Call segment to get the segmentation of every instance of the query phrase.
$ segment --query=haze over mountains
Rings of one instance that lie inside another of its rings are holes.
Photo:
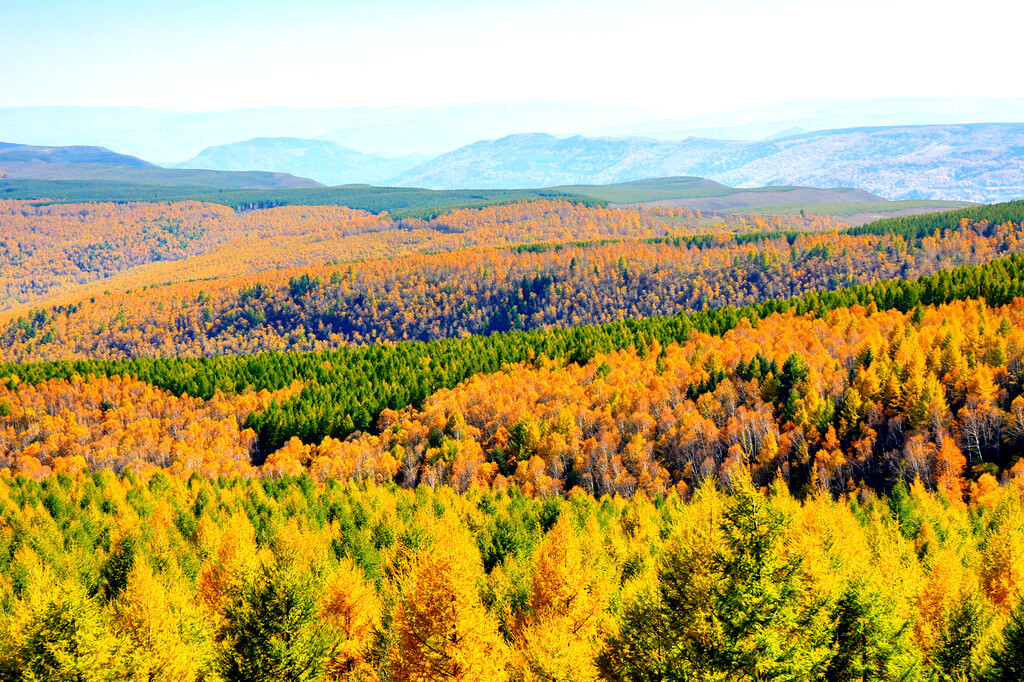
[[[0,140],[40,145],[97,145],[161,163],[179,163],[200,153],[203,149],[262,137],[314,138],[328,140],[364,153],[397,156],[421,153],[433,156],[482,139],[491,139],[513,133],[543,131],[555,134],[583,133],[614,125],[655,118],[657,114],[643,108],[617,104],[530,101],[468,104],[434,107],[373,107],[317,108],[272,107],[199,112],[129,107],[0,107]]]
[[[872,126],[902,126],[1024,121],[1024,98],[999,98],[934,97],[930,98],[890,97],[864,100],[828,100],[787,102],[760,107],[687,118],[674,118],[602,127],[593,134],[619,136],[642,136],[665,140],[678,140],[693,136],[720,139],[757,140],[822,130]]]
[[[192,184],[222,187],[311,187],[319,185],[366,184],[453,189],[530,188],[578,184],[603,184],[662,177],[699,176],[736,187],[795,185],[819,187],[855,187],[889,199],[997,201],[1024,197],[1024,99],[894,98],[857,101],[797,102],[691,118],[660,118],[650,111],[623,105],[545,102],[487,103],[432,107],[345,108],[335,109],[272,108],[206,112],[74,107],[0,108],[0,140],[21,143],[100,145],[139,162],[133,167],[122,160],[92,166],[80,157],[69,167],[50,157],[18,162],[8,154],[0,168],[11,178],[116,180],[152,184]],[[216,175],[229,170],[243,175]]]
[[[689,138],[676,142],[642,138],[582,137],[559,138],[544,134],[516,135],[470,145],[439,157],[395,179],[395,184],[433,188],[470,187],[532,187],[586,183],[603,184],[646,178],[687,175],[700,176],[734,186],[805,185],[820,187],[853,186],[890,199],[947,199],[973,201],[995,201],[1019,198],[1024,192],[1024,124],[975,124],[946,126],[910,126],[830,130],[759,142]]]
[[[402,173],[429,160],[430,155],[416,154],[392,158],[375,154],[365,154],[328,140],[293,138],[255,138],[246,141],[207,148],[194,158],[175,165],[180,168],[196,168],[238,171],[269,168],[299,176],[309,177],[327,185],[336,185],[360,183],[381,184]]]
[[[99,181],[142,184],[147,185],[203,186],[227,189],[250,188],[275,189],[320,187],[320,183],[309,179],[279,172],[255,171],[236,172],[201,169],[166,169],[133,156],[116,153],[102,147],[88,146],[73,146],[57,147],[24,145],[0,142],[0,178],[17,179]]]
[[[681,118],[638,106],[605,103],[532,101],[475,103],[432,107],[367,107],[321,108],[274,107],[210,111],[183,111],[129,107],[0,107],[0,140],[37,145],[97,145],[162,164],[179,163],[200,153],[203,149],[263,137],[291,137],[329,140],[364,153],[393,157],[420,153],[434,156],[481,140],[494,139],[512,134],[541,132],[561,136],[639,136],[678,141],[692,136],[720,139],[759,140],[785,133],[868,126],[1005,122],[1024,122],[1024,98],[944,97],[801,101]]]

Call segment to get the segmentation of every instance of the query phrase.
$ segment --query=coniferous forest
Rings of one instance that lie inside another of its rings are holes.
[[[0,624],[0,680],[546,680],[1015,680],[1024,677],[1024,214],[1020,201],[882,221],[851,229],[836,218],[725,215],[678,208],[610,207],[558,196],[396,215],[337,205],[233,206],[229,202],[91,203],[0,201]]]

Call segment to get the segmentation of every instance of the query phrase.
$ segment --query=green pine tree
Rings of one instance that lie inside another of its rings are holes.
[[[1013,680],[1024,680],[1024,599],[1022,599],[1012,611],[1008,622],[1004,627],[1002,634],[1002,640],[991,656],[991,660],[984,678],[990,682],[999,682]]]
[[[264,565],[260,572],[237,589],[225,610],[226,623],[221,634],[220,658],[220,674],[229,682],[255,680],[275,680],[297,682],[321,679],[334,644],[330,634],[318,618],[318,603],[316,589],[310,578],[291,565]]]

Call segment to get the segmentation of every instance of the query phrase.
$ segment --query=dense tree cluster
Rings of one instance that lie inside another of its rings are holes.
[[[674,491],[656,498],[526,497],[514,488],[504,492],[421,487],[414,491],[370,483],[320,484],[305,478],[257,479],[115,475],[69,470],[42,480],[0,477],[0,673],[3,679],[196,681],[201,680],[558,680],[567,681],[697,679],[1010,679],[1023,655],[1019,592],[1024,575],[1021,483],[995,489],[968,506],[914,484],[885,497],[867,494],[795,500],[780,482],[766,494],[738,472],[719,488],[708,480],[685,499]]]
[[[895,278],[912,278],[1021,251],[1024,247],[1017,224],[965,223],[956,230],[909,241],[898,235],[741,231],[692,236],[631,238],[627,235],[651,235],[666,226],[648,215],[556,204],[539,203],[453,213],[434,220],[427,229],[410,224],[410,230],[359,233],[350,239],[374,241],[378,246],[403,234],[434,234],[415,248],[441,249],[438,253],[291,270],[135,291],[129,296],[112,295],[29,314],[12,321],[2,333],[6,360],[152,355],[209,355],[332,348],[349,343],[434,339],[521,329],[540,329],[606,322],[750,303]],[[603,239],[581,242],[542,241],[505,248],[468,246],[521,242],[527,234],[536,239],[576,237],[598,233]],[[209,254],[185,262],[199,275],[220,261]],[[288,251],[292,260],[304,258],[302,248]],[[743,226],[772,227],[754,218]]]
[[[780,479],[800,494],[880,490],[915,482],[959,500],[997,484],[997,476],[1024,476],[1019,454],[1024,447],[1024,298],[996,309],[973,300],[903,311],[852,306],[820,316],[776,313],[752,325],[745,317],[720,337],[690,329],[684,341],[639,343],[643,333],[618,339],[623,350],[597,353],[588,359],[551,360],[541,353],[529,361],[495,367],[447,367],[458,374],[434,374],[433,380],[451,387],[417,396],[392,386],[391,402],[372,410],[358,402],[373,370],[347,389],[345,384],[299,386],[229,397],[217,392],[208,400],[181,398],[135,379],[50,379],[37,384],[10,379],[0,397],[0,462],[20,473],[37,477],[75,462],[93,469],[165,467],[172,471],[277,476],[309,474],[316,479],[394,481],[406,487],[449,485],[459,491],[475,486],[503,489],[512,484],[528,493],[561,494],[577,487],[595,495],[662,495],[673,488],[685,492],[740,466],[763,486]],[[407,355],[398,376],[425,356]],[[331,375],[330,361],[321,360],[324,380]]]
[[[326,262],[455,249],[478,244],[496,245],[521,242],[665,234],[667,220],[684,233],[695,224],[725,227],[734,223],[740,230],[752,223],[741,219],[698,221],[686,210],[611,210],[551,200],[452,211],[429,220],[410,218],[396,219],[339,206],[289,206],[237,212],[220,205],[191,202],[164,204],[39,204],[0,199],[0,219],[5,227],[0,247],[0,309],[27,302],[60,298],[60,294],[115,290],[207,278],[219,278],[281,268],[321,265]],[[102,285],[76,286],[102,279]]]
[[[0,200],[0,223],[4,227],[0,239],[0,310],[22,302],[40,298],[63,286],[83,283],[108,277],[131,267],[153,261],[177,259],[200,253],[210,238],[208,224],[231,213],[222,207],[194,203],[75,206],[36,206],[28,202]]]
[[[35,385],[9,381],[0,383],[0,465],[36,477],[78,468],[121,470],[160,467],[172,472],[194,472],[207,475],[251,474],[257,434],[242,427],[250,414],[293,396],[302,388],[299,384],[277,391],[246,392],[230,396],[218,394],[207,400],[177,396],[143,382],[118,376],[83,379],[77,376],[70,381],[51,380]]]
[[[31,202],[0,200],[0,217],[4,230],[0,243],[0,310],[27,302],[53,299],[68,291],[101,291],[115,278],[141,270],[136,279],[147,284],[163,282],[179,273],[191,276],[210,276],[199,262],[190,271],[183,263],[200,256],[213,261],[227,272],[248,267],[259,269],[277,267],[275,258],[264,252],[266,262],[251,258],[240,264],[237,253],[241,244],[254,241],[341,240],[366,232],[387,229],[388,222],[371,214],[342,207],[289,207],[265,211],[237,213],[220,205],[189,202],[166,204],[73,204],[37,205]],[[324,259],[309,261],[300,254],[286,264],[323,263]],[[78,286],[103,280],[91,288]],[[287,254],[279,253],[276,258],[285,259]]]
[[[1,278],[10,303],[27,294],[70,299],[10,320],[1,345],[8,360],[0,366],[0,680],[510,680],[549,681],[825,679],[1017,680],[1024,657],[1024,274],[1018,204],[969,210],[952,218],[917,217],[846,234],[819,220],[717,219],[683,212],[619,210],[545,200],[399,219],[336,207],[283,207],[239,212],[205,205],[74,207],[4,202],[12,228]],[[73,298],[96,285],[117,293]],[[115,249],[92,250],[107,230]],[[46,259],[78,268],[59,272]]]
[[[838,495],[866,486],[877,490],[915,481],[961,500],[973,486],[993,485],[1001,471],[1024,476],[1018,455],[1024,448],[1024,400],[1020,378],[1024,359],[1024,302],[995,310],[971,301],[906,312],[873,312],[859,307],[836,310],[824,319],[776,314],[753,326],[746,321],[720,338],[696,332],[685,343],[600,354],[584,365],[535,361],[476,376],[458,387],[433,394],[421,409],[383,412],[376,433],[351,440],[347,457],[356,462],[377,461],[386,455],[401,465],[395,479],[407,486],[449,484],[459,490],[484,482],[500,488],[511,482],[526,491],[554,495],[578,486],[593,494],[660,495],[675,486],[685,491],[741,465],[763,486],[782,477],[794,491]],[[313,465],[320,452],[314,448],[284,450],[271,456],[277,469],[295,474]],[[316,477],[331,475],[323,463],[312,470]]]
[[[865,225],[848,229],[848,234],[898,234],[909,240],[917,240],[949,230],[955,230],[966,224],[985,222],[991,224],[998,224],[1008,222],[1019,223],[1024,222],[1024,200],[986,205],[975,206],[946,212],[904,217],[884,218]]]
[[[306,443],[318,443],[323,437],[345,438],[354,431],[372,429],[383,410],[419,405],[436,390],[453,387],[476,374],[497,372],[505,365],[546,357],[584,364],[596,354],[631,348],[645,350],[655,341],[663,347],[690,339],[693,331],[720,336],[746,320],[755,323],[778,312],[827,317],[831,312],[852,306],[914,313],[912,319],[924,313],[916,308],[978,297],[991,306],[1003,306],[1024,295],[1024,256],[1014,256],[977,266],[962,267],[912,281],[896,280],[783,300],[775,299],[740,308],[726,307],[682,315],[542,331],[515,332],[420,343],[378,344],[311,353],[283,353],[205,358],[143,358],[0,365],[0,374],[33,384],[51,378],[96,375],[129,375],[175,394],[209,398],[217,391],[280,390],[300,380],[304,388],[293,399],[271,403],[266,410],[254,413],[246,423],[259,433],[258,463],[294,435]],[[1016,365],[1008,365],[1008,371],[1017,374]]]

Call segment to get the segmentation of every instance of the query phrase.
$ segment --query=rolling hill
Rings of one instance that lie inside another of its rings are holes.
[[[365,154],[328,140],[296,138],[255,138],[251,140],[206,148],[194,158],[173,167],[230,171],[250,171],[254,170],[284,172],[313,179],[326,185],[340,185],[356,183],[379,183],[427,161],[431,157],[420,154],[394,158],[373,154]]]
[[[825,187],[857,187],[889,199],[932,199],[994,202],[1024,196],[1024,124],[986,124],[860,128],[822,131],[757,142],[700,138],[670,141],[633,137],[556,137],[545,134],[516,135],[472,144],[441,156],[394,179],[395,184],[436,188],[549,186],[616,183],[645,178],[689,175],[699,176],[734,186],[798,185]]]
[[[11,180],[74,181],[96,181],[153,185],[188,186],[201,186],[230,189],[256,188],[261,189],[306,188],[320,187],[320,182],[280,172],[244,172],[197,169],[166,169],[133,156],[119,154],[101,147],[85,146],[54,147],[0,143],[0,178]]]
[[[617,205],[654,205],[667,207],[694,208],[701,210],[724,210],[758,204],[771,205],[777,197],[789,198],[789,203],[817,201],[821,203],[884,202],[883,198],[855,188],[839,188],[821,189],[809,187],[781,186],[750,188],[735,188],[704,178],[689,176],[647,179],[603,185],[569,185],[553,187],[549,189],[591,197]]]
[[[199,201],[222,205],[241,210],[287,206],[342,206],[376,213],[387,212],[394,217],[431,217],[456,209],[543,199],[562,199],[585,204],[598,203],[594,198],[547,189],[477,190],[433,190],[405,187],[380,187],[368,185],[345,185],[334,187],[313,187],[289,189],[238,189],[182,185],[152,185],[90,180],[60,181],[9,179],[0,179],[0,199],[29,200],[52,204],[106,202],[118,203]]]
[[[777,186],[746,188],[731,187],[704,178],[684,176],[641,180],[605,185],[564,185],[550,189],[608,202],[611,207],[642,205],[648,207],[679,208],[720,213],[778,215],[806,213],[841,218],[846,224],[859,225],[885,217],[902,216],[950,210],[967,206],[969,202],[916,200],[891,201],[856,188],[822,188],[794,186]]]

